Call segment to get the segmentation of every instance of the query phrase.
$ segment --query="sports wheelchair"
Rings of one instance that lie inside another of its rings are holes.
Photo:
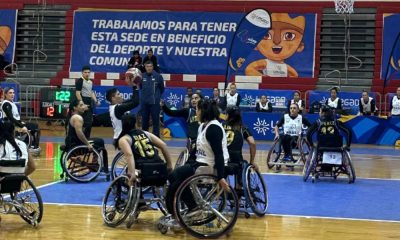
[[[227,179],[231,186],[236,186],[235,190],[238,196],[240,208],[244,208],[244,214],[246,218],[250,218],[250,213],[249,209],[255,214],[260,217],[264,216],[266,214],[268,207],[268,194],[267,187],[262,175],[257,171],[255,170],[254,166],[250,164],[249,165],[247,161],[243,161],[239,163],[229,162],[225,169],[226,175],[228,176]]]
[[[272,145],[268,153],[267,158],[267,165],[269,169],[276,167],[276,170],[279,171],[283,165],[290,167],[292,171],[295,166],[303,166],[306,161],[307,155],[309,155],[311,148],[303,133],[298,137],[297,141],[292,141],[291,145],[292,149],[292,153],[291,157],[292,161],[284,161],[283,159],[284,153],[282,145],[279,139],[275,140]]]
[[[67,182],[69,177],[76,182],[85,183],[92,181],[100,175],[103,171],[103,159],[101,154],[94,147],[91,152],[86,145],[80,145],[73,147],[69,149],[63,144],[60,148],[62,152],[61,156],[60,161],[62,168],[62,172],[59,177]],[[104,173],[108,182],[110,179],[110,174]]]
[[[34,156],[36,157],[40,155],[40,149],[33,149],[31,148],[33,139],[33,137],[30,131],[26,132],[18,131],[18,129],[15,133],[15,138],[20,140],[26,143],[28,151]]]
[[[41,221],[43,213],[43,202],[40,194],[30,179],[30,178],[24,175],[25,164],[25,160],[0,160],[0,214],[13,214],[18,215],[25,221],[33,226],[37,226]],[[21,170],[16,173],[8,173],[7,168],[11,167],[16,167]]]
[[[176,231],[182,228],[195,237],[200,237],[204,238],[220,236],[230,230],[236,222],[238,211],[238,202],[237,197],[232,188],[230,193],[220,189],[215,176],[196,171],[195,175],[187,179],[179,188],[175,196],[174,206],[175,210],[174,216],[167,214],[164,198],[167,190],[166,163],[161,163],[144,162],[141,164],[137,164],[137,181],[134,186],[128,186],[128,182],[129,178],[124,174],[116,178],[109,187],[103,200],[102,214],[105,223],[110,226],[114,227],[120,225],[128,218],[126,225],[129,227],[136,221],[142,208],[138,205],[147,206],[156,202],[158,207],[165,216],[161,218],[157,225],[160,232],[164,234],[170,229]],[[195,219],[187,216],[188,211],[186,206],[182,199],[182,192],[189,191],[193,194],[193,198],[200,207],[199,213],[202,217],[196,214]],[[147,198],[145,196],[141,199],[142,187],[150,186],[153,191],[153,197]],[[172,220],[175,218],[179,225]]]
[[[105,224],[112,227],[115,227],[121,224],[128,218],[128,220],[126,224],[128,228],[132,226],[137,219],[142,208],[150,205],[156,202],[158,207],[164,215],[168,213],[167,212],[164,202],[165,185],[167,180],[167,172],[166,163],[159,161],[152,161],[146,162],[142,161],[136,163],[137,171],[136,169],[137,181],[134,186],[128,186],[129,177],[126,175],[127,169],[125,165],[121,171],[121,174],[115,178],[108,188],[103,201],[102,214]],[[143,192],[144,187],[151,187],[153,197],[145,199]]]
[[[348,183],[354,183],[356,178],[355,172],[348,149],[343,147],[316,147],[312,149],[312,153],[305,163],[303,170],[303,179],[306,183],[311,173],[313,184],[320,177],[333,177],[335,180],[340,174],[344,174],[348,176]]]
[[[111,166],[111,179],[112,181],[125,173],[126,173],[127,169],[128,166],[124,156],[123,152],[118,152],[113,159]],[[150,188],[152,187],[143,187],[142,190],[143,192],[147,192],[152,189]]]

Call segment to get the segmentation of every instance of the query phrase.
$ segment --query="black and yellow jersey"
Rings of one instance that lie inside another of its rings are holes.
[[[230,125],[224,124],[223,125],[224,129],[226,133],[227,139],[228,150],[230,157],[230,161],[233,162],[239,162],[243,160],[242,152],[242,148],[244,143],[244,140],[251,136],[253,136],[247,127],[241,127],[238,129],[233,129]]]
[[[137,129],[133,129],[129,134],[132,140],[132,144],[131,146],[135,161],[142,159],[150,160],[151,159],[158,159],[159,157],[156,149],[153,144],[150,140],[147,132]]]

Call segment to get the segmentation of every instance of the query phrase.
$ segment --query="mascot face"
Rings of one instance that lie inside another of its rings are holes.
[[[287,59],[297,52],[301,52],[304,48],[304,44],[302,42],[305,26],[305,19],[302,15],[295,18],[291,18],[287,13],[273,13],[272,16],[272,27],[264,38],[260,42],[257,47],[257,50],[266,57],[271,60],[279,62],[283,62],[283,60]]]

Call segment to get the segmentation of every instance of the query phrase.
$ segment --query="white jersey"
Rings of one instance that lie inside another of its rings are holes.
[[[109,108],[110,116],[113,128],[114,134],[113,139],[117,139],[122,131],[122,123],[121,119],[118,119],[115,114],[115,107],[118,105],[116,104],[114,105],[110,105]]]
[[[394,115],[400,115],[400,99],[396,96],[395,95],[392,99],[392,107],[391,114]]]
[[[7,100],[3,100],[1,107],[2,117],[5,118],[7,117],[3,109],[3,105],[6,103],[10,103],[12,107],[12,114],[14,118],[14,119],[19,120],[20,120],[20,115],[17,107],[15,103]]]
[[[290,103],[291,104],[297,104],[299,108],[299,110],[302,110],[302,100],[301,99],[297,101],[299,102],[295,102],[293,98]]]
[[[298,136],[301,134],[302,130],[302,117],[303,116],[299,115],[294,119],[293,119],[288,115],[290,114],[285,114],[284,117],[284,125],[283,123],[284,133],[286,135],[294,136]]]
[[[335,110],[338,106],[338,104],[339,98],[336,98],[336,99],[332,101],[332,99],[330,98],[328,98],[328,106],[332,107],[330,108],[335,108]]]
[[[267,101],[265,106],[263,106],[261,102],[258,102],[259,106],[260,109],[263,110],[267,110],[265,111],[269,110],[268,103],[270,102]]]
[[[5,145],[1,145],[0,148],[0,172],[3,173],[23,173],[25,172],[25,168],[28,158],[28,152],[26,144],[22,141],[15,139],[16,142],[20,149],[22,153],[22,156],[18,156],[13,146],[7,141],[6,140]],[[2,164],[4,160],[25,160],[25,164],[18,166],[4,166],[4,164]]]
[[[229,159],[229,155],[227,147],[227,140],[225,131],[223,127],[219,121],[217,120],[213,120],[208,123],[208,124],[204,129],[204,123],[199,126],[197,139],[196,144],[197,151],[196,152],[196,161],[199,162],[204,163],[211,167],[214,167],[215,163],[215,156],[210,144],[207,140],[206,137],[206,132],[209,126],[213,124],[219,126],[221,129],[223,133],[222,145],[223,151],[224,161],[225,167],[228,163]]]
[[[371,108],[371,101],[374,99],[370,97],[369,98],[367,103],[365,103],[363,98],[360,99],[360,103],[362,106],[363,112],[365,113],[369,112],[373,112],[375,109],[372,111]]]
[[[266,63],[266,67],[263,71],[263,75],[266,75],[272,77],[287,77],[288,75],[287,65],[284,63],[280,63],[267,59],[265,59]]]
[[[229,92],[226,96],[227,100],[227,106],[236,106],[237,100],[238,102],[238,93],[236,93],[232,96]]]

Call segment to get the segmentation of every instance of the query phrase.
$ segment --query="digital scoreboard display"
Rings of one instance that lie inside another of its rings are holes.
[[[40,90],[40,117],[44,118],[57,119],[64,119],[67,115],[70,101],[73,95],[73,89],[53,88],[44,88]]]

